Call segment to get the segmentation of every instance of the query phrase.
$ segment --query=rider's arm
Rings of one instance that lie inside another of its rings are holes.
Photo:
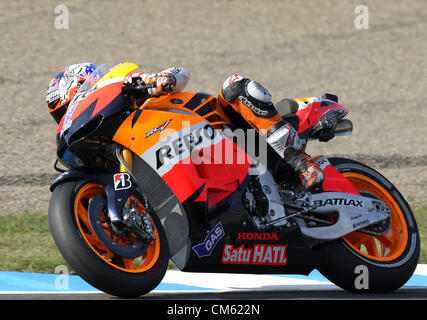
[[[187,69],[180,67],[173,67],[164,70],[158,73],[149,74],[140,72],[141,73],[133,73],[132,78],[140,77],[145,85],[152,84],[153,88],[148,90],[149,96],[157,96],[162,94],[166,94],[172,92],[178,92],[182,91],[188,82],[190,77],[189,71]]]
[[[184,89],[188,82],[190,78],[190,74],[188,70],[184,68],[180,67],[173,67],[164,70],[160,72],[160,74],[165,73],[169,73],[173,75],[175,79],[175,85],[172,92],[180,92]]]

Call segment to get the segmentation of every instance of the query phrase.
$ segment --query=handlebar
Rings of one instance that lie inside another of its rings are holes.
[[[123,90],[124,94],[135,98],[140,98],[144,96],[148,95],[148,94],[147,90],[154,87],[153,83],[149,85],[128,85],[123,87]]]
[[[136,98],[134,99],[142,98],[148,96],[148,89],[155,88],[156,84],[154,83],[152,84],[147,85],[137,84],[128,84],[124,86],[122,90],[125,96],[129,96],[131,98]],[[170,87],[172,89],[173,87],[174,86]]]

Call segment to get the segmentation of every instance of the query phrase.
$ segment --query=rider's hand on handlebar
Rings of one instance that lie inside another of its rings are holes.
[[[148,94],[152,96],[157,96],[165,94],[172,92],[174,87],[176,83],[175,77],[170,73],[167,72],[163,72],[158,74],[153,74],[144,79],[144,83],[147,85],[151,85],[154,87],[148,89]]]

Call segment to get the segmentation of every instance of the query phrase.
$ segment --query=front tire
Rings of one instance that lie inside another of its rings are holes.
[[[64,258],[75,271],[87,282],[98,289],[109,294],[121,297],[136,297],[152,291],[162,280],[167,269],[169,257],[167,238],[159,219],[155,213],[150,212],[149,216],[153,224],[156,237],[155,241],[149,244],[145,252],[136,259],[127,258],[119,256],[108,249],[97,239],[91,227],[88,215],[89,204],[94,198],[106,193],[101,185],[88,181],[79,180],[66,182],[57,186],[52,195],[49,207],[49,221],[52,235],[57,246]],[[107,233],[111,236],[111,228],[108,230],[108,216],[99,217],[105,227]],[[130,234],[125,240],[115,238],[118,244],[126,245],[126,241],[132,242]],[[99,215],[105,214],[100,211]]]
[[[362,195],[377,198],[385,202],[391,210],[391,227],[383,236],[377,236],[355,231],[337,240],[320,245],[317,249],[323,253],[321,263],[318,269],[328,279],[338,286],[351,292],[361,292],[378,293],[391,292],[403,286],[413,274],[418,262],[420,250],[420,239],[417,225],[410,207],[398,190],[385,178],[375,170],[359,162],[342,158],[331,158],[329,160],[333,167],[346,177]]]

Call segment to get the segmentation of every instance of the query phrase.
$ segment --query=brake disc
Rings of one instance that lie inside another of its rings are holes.
[[[129,232],[113,229],[111,222],[108,216],[107,199],[105,194],[101,194],[92,199],[89,205],[88,210],[89,222],[94,233],[100,242],[109,250],[122,257],[135,259],[143,254],[146,250],[148,246],[147,242],[140,238],[135,236]]]

